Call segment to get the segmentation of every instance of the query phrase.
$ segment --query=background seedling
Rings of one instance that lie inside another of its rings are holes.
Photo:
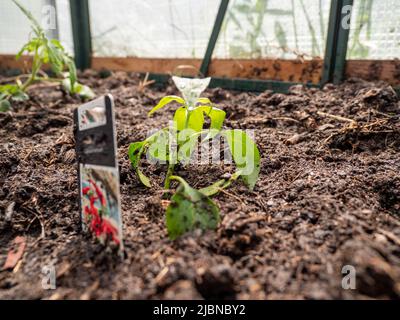
[[[230,186],[240,176],[249,188],[253,189],[258,178],[260,162],[260,155],[257,146],[249,136],[241,130],[232,130],[222,129],[226,114],[223,110],[216,108],[208,98],[200,98],[201,94],[209,84],[210,78],[202,79],[193,79],[173,77],[173,80],[184,97],[174,96],[167,96],[161,99],[157,105],[149,112],[149,116],[163,108],[171,102],[175,102],[180,105],[174,113],[173,124],[156,132],[143,141],[131,143],[128,152],[129,158],[141,182],[147,187],[151,187],[150,179],[140,170],[140,161],[145,151],[151,159],[166,162],[168,167],[164,183],[164,189],[170,189],[170,180],[177,180],[180,184],[176,192],[172,197],[166,213],[166,223],[169,236],[173,239],[188,231],[198,228],[205,229],[215,229],[219,221],[219,209],[209,197]],[[189,163],[193,152],[198,145],[220,137],[221,135],[226,141],[238,170],[227,179],[222,179],[207,187],[199,190],[193,189],[183,178],[173,175],[176,163],[180,163],[184,165]],[[205,116],[210,118],[210,129],[204,129]]]
[[[16,0],[12,0],[20,9],[30,21],[33,36],[21,49],[16,55],[16,59],[20,58],[22,54],[27,53],[32,55],[32,66],[31,73],[27,75],[27,79],[23,82],[21,80],[22,77],[18,77],[15,84],[6,84],[0,86],[0,111],[8,111],[11,107],[10,100],[15,101],[23,101],[29,99],[27,90],[34,82],[41,81],[58,82],[62,84],[66,90],[72,94],[78,94],[85,98],[94,98],[94,93],[90,88],[82,84],[78,83],[76,69],[73,59],[69,56],[60,42],[56,39],[48,39],[44,31],[40,25],[30,12],[26,9]],[[56,78],[51,78],[42,70],[43,65],[49,65]]]

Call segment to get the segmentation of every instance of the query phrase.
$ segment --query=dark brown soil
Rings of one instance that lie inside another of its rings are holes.
[[[255,130],[255,137],[262,154],[261,177],[252,193],[241,182],[214,198],[221,209],[222,221],[217,231],[197,232],[190,233],[175,241],[169,240],[166,233],[160,188],[147,189],[140,184],[126,156],[129,143],[143,139],[149,131],[167,124],[173,108],[148,119],[146,113],[165,94],[176,93],[171,85],[166,90],[147,88],[142,92],[138,91],[138,76],[119,72],[104,79],[89,71],[82,75],[83,82],[92,86],[98,95],[111,92],[115,97],[126,259],[122,260],[106,251],[96,241],[81,233],[79,220],[74,143],[72,133],[72,112],[82,102],[54,88],[36,88],[31,92],[32,100],[16,105],[17,111],[0,114],[0,266],[2,266],[15,236],[25,236],[27,242],[22,261],[12,270],[0,271],[0,298],[56,299],[71,298],[105,298],[128,299],[173,298],[297,299],[322,298],[400,298],[400,102],[391,88],[383,83],[368,83],[354,80],[339,86],[328,85],[322,90],[294,87],[288,95],[265,92],[259,95],[210,89],[205,94],[227,112],[226,127]],[[226,168],[215,165],[193,167],[177,171],[195,187],[206,186],[223,175]],[[57,290],[42,290],[42,267],[53,264],[57,272]],[[356,268],[356,290],[342,290],[342,268],[346,264]],[[161,183],[166,168],[149,165],[145,169],[154,182]]]

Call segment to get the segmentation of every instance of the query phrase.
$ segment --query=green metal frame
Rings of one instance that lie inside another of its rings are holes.
[[[203,59],[200,69],[200,72],[205,76],[206,76],[208,72],[208,68],[210,63],[215,46],[222,26],[227,9],[229,4],[229,0],[221,0],[221,2],[219,8],[213,28],[209,41],[204,58]]]
[[[332,0],[331,5],[325,54],[321,81],[318,85],[310,84],[304,84],[310,87],[316,87],[321,86],[328,82],[339,83],[343,78],[345,67],[349,30],[342,27],[342,20],[346,12],[342,12],[344,6],[353,4],[353,0]],[[91,42],[88,0],[70,0],[72,28],[73,28],[74,47],[76,64],[79,69],[89,68],[91,61]],[[278,92],[287,92],[290,86],[305,83],[290,82],[271,80],[263,80],[213,77],[209,86],[238,90],[260,92],[266,90],[272,90]],[[229,4],[229,0],[221,0],[216,18],[204,57],[200,69],[201,72],[205,77],[208,73],[208,69],[212,56]],[[160,83],[168,82],[169,74],[150,74],[149,78],[155,80]]]
[[[272,80],[261,80],[253,79],[233,78],[211,77],[211,79],[209,87],[212,88],[220,87],[221,88],[239,91],[245,91],[262,92],[266,90],[271,90],[275,92],[282,93],[286,93],[291,86],[300,84],[305,85],[308,87],[319,87],[319,85],[308,83],[307,84],[295,82],[288,82]],[[163,85],[169,82],[170,76],[169,74],[150,73],[148,77],[149,80],[153,80],[159,85]]]
[[[323,71],[321,81],[321,85],[331,82],[336,84],[341,82],[343,78],[345,69],[349,32],[349,28],[344,28],[342,22],[347,12],[343,12],[344,6],[353,6],[353,0],[332,0],[331,5],[328,29]]]
[[[90,25],[88,0],[70,0],[71,22],[72,26],[74,49],[74,53],[75,63],[78,69],[84,70],[82,69],[90,68],[91,64],[91,53],[92,55],[91,38]]]

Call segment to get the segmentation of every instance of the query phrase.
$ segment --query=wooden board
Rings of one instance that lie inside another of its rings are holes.
[[[268,80],[275,80],[282,81],[311,83],[318,84],[320,80],[323,63],[322,59],[306,60],[293,60],[271,59],[213,59],[209,68],[209,74],[213,76],[233,78],[238,78]]]
[[[297,82],[311,82],[317,84],[320,79],[323,61],[319,59],[310,61],[269,59],[258,59],[254,60],[246,59],[213,59],[209,68],[209,76],[234,78],[263,79]],[[172,73],[174,69],[180,65],[190,65],[199,70],[201,63],[201,59],[168,59],[146,58],[116,58],[94,57],[92,60],[92,68],[98,70],[102,69],[132,71],[137,72]]]
[[[192,66],[198,70],[201,64],[201,59],[175,59],[153,58],[126,58],[92,57],[92,68],[96,70],[107,69],[107,70],[120,71],[142,72],[157,73],[172,73],[179,66]],[[190,74],[197,71],[193,70],[190,70]]]
[[[297,60],[265,59],[213,59],[208,70],[210,76],[220,77],[254,79],[264,79],[297,82],[310,82],[318,85],[320,79],[323,63],[322,59],[307,60],[303,61]],[[201,63],[201,59],[172,59],[150,58],[122,58],[92,57],[92,68],[96,70],[106,69],[136,72],[171,73],[179,66],[191,66],[195,69],[184,69],[183,74],[193,75],[200,67]],[[400,87],[400,59],[393,60],[348,60],[346,63],[345,78],[355,77],[372,81],[383,80],[396,87]],[[24,55],[20,60],[16,60],[14,55],[0,55],[0,69],[20,69],[27,70],[30,66],[30,58]]]
[[[24,70],[24,71],[30,68],[31,64],[31,57],[27,56],[22,56],[20,59],[16,60],[15,55],[0,55],[0,70],[3,69],[17,69]]]
[[[366,80],[371,81],[383,80],[396,87],[400,86],[400,59],[395,59],[393,60],[348,60],[346,63],[346,69],[345,74],[346,78],[354,77],[359,78]]]

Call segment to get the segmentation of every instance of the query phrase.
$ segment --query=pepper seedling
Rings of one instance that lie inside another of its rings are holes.
[[[209,197],[230,186],[232,182],[241,177],[249,189],[253,189],[257,181],[260,169],[260,156],[259,151],[255,143],[244,131],[236,129],[222,129],[226,114],[224,110],[215,107],[209,99],[200,97],[201,93],[207,88],[211,78],[199,79],[193,79],[177,77],[172,77],[173,81],[183,96],[165,96],[159,102],[148,114],[150,116],[170,103],[175,102],[180,105],[175,111],[172,124],[156,132],[143,141],[131,143],[128,150],[129,159],[141,182],[148,187],[152,187],[149,178],[140,170],[140,161],[145,153],[153,160],[167,163],[168,167],[164,183],[164,189],[169,190],[171,180],[177,180],[180,184],[171,200],[166,212],[166,225],[170,239],[174,239],[186,232],[196,228],[205,229],[215,229],[220,219],[219,214],[219,209]],[[174,175],[175,164],[180,163],[184,165],[190,163],[192,154],[196,147],[221,136],[225,139],[237,168],[236,172],[227,179],[222,179],[205,188],[197,190],[193,188],[181,177]],[[205,117],[210,119],[210,129],[204,129]]]
[[[16,0],[12,0],[30,21],[33,36],[21,49],[16,56],[18,60],[24,52],[32,55],[32,69],[26,80],[23,82],[18,77],[15,84],[6,84],[0,86],[0,111],[8,111],[11,107],[10,100],[15,101],[22,101],[30,99],[26,90],[34,83],[38,81],[60,82],[67,91],[72,94],[78,94],[84,98],[92,99],[95,95],[89,87],[79,83],[77,80],[76,68],[73,58],[69,56],[60,42],[56,39],[48,39],[43,29],[33,15]],[[41,69],[44,64],[48,64],[57,78],[51,78],[45,73]]]

